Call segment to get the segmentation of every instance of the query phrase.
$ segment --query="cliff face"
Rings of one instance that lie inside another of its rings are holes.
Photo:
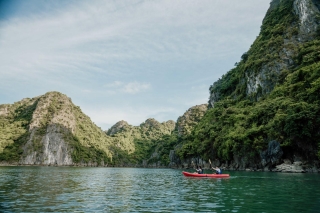
[[[18,163],[25,165],[35,165],[33,164],[42,165],[73,165],[71,154],[72,149],[69,145],[64,139],[63,134],[61,131],[61,127],[57,125],[49,125],[46,130],[46,134],[36,142],[34,141],[36,140],[35,131],[31,131],[30,138],[27,142],[23,147],[23,154],[21,159]]]
[[[313,40],[316,35],[318,30],[318,26],[320,21],[319,13],[320,5],[320,1],[318,0],[295,0],[293,4],[295,14],[299,16],[299,32],[298,37],[300,41]]]
[[[30,165],[79,165],[106,164],[112,160],[112,154],[109,147],[112,145],[112,140],[85,115],[81,112],[80,108],[74,105],[69,97],[57,92],[49,92],[44,95],[30,99],[24,99],[14,104],[1,105],[0,125],[4,127],[1,131],[2,138],[0,141],[1,152],[0,153],[0,161],[4,161]]]
[[[59,165],[72,165],[73,163],[71,155],[72,148],[70,146],[64,139],[64,134],[70,132],[70,134],[74,133],[76,126],[76,121],[75,116],[72,112],[72,103],[70,99],[63,95],[58,93],[49,93],[44,96],[38,98],[36,107],[33,113],[31,121],[29,125],[29,139],[23,147],[23,152],[22,157],[19,162],[21,164],[30,164]],[[53,105],[57,103],[57,107]]]
[[[295,59],[297,57],[299,47],[304,43],[313,40],[318,36],[319,32],[320,15],[319,10],[319,0],[273,0],[261,26],[261,32],[248,51],[242,55],[241,59],[236,68],[230,71],[210,87],[209,108],[213,107],[216,102],[228,96],[234,99],[246,97],[257,100],[263,96],[270,93],[274,88],[285,71],[297,66]]]
[[[293,171],[297,172],[308,171],[318,172],[320,167],[319,161],[320,157],[320,134],[318,126],[320,126],[320,106],[319,102],[320,98],[320,31],[319,27],[320,19],[319,5],[320,1],[316,0],[273,0],[270,5],[262,24],[260,33],[247,52],[242,55],[240,62],[236,63],[236,67],[231,70],[224,75],[210,87],[209,108],[199,123],[193,130],[191,135],[176,151],[180,157],[183,166],[190,166],[190,160],[201,162],[210,159],[217,165],[232,169],[268,170],[277,171]]]

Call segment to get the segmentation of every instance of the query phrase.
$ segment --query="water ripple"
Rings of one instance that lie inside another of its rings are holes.
[[[0,167],[0,212],[309,212],[317,209],[320,203],[320,183],[319,176],[315,174],[294,174],[242,172],[230,172],[231,177],[227,179],[211,179],[187,178],[182,175],[180,170],[162,169],[103,168],[33,167]]]

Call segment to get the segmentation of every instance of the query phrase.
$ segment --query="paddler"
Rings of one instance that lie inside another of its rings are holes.
[[[203,170],[201,166],[198,166],[198,168],[196,170],[198,174],[203,174]]]
[[[221,174],[222,173],[220,168],[217,167],[215,168],[212,167],[212,169],[216,171],[216,174]]]

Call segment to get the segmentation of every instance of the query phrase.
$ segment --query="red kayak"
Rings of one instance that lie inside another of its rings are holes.
[[[229,176],[229,174],[205,174],[191,173],[183,171],[184,172],[182,172],[184,176],[191,177],[200,177],[215,178],[228,178]]]

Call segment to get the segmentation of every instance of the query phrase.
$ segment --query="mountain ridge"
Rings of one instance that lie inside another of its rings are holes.
[[[46,165],[69,166],[80,165],[84,166],[129,165],[139,165],[144,155],[139,158],[134,159],[135,163],[130,163],[133,159],[129,156],[136,152],[135,140],[142,140],[147,143],[158,138],[171,133],[175,126],[175,122],[171,120],[160,123],[154,119],[150,118],[136,127],[131,125],[124,121],[118,122],[107,131],[102,131],[101,128],[94,124],[88,116],[83,113],[79,107],[74,105],[69,97],[59,92],[48,92],[46,94],[32,98],[25,98],[13,104],[4,104],[0,105],[0,126],[6,127],[0,130],[0,162],[3,161],[23,165]],[[119,151],[128,160],[125,164],[118,155]]]

